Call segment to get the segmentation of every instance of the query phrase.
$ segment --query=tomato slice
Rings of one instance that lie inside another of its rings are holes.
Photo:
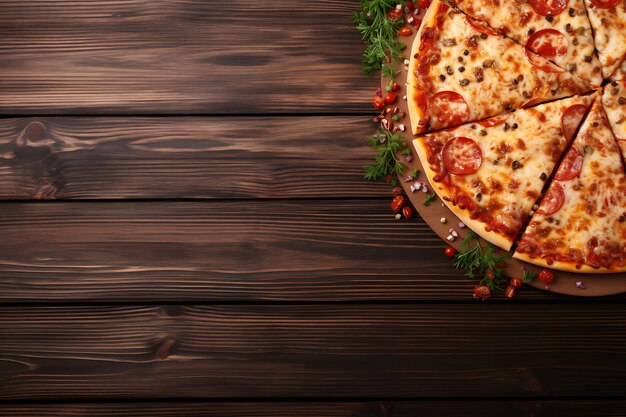
[[[528,4],[529,3],[536,13],[542,16],[554,16],[559,14],[563,12],[566,8],[568,4],[568,0],[529,0]]]
[[[429,113],[433,121],[433,125],[439,127],[447,127],[459,125],[469,120],[470,114],[469,106],[463,97],[459,93],[452,91],[442,91],[433,95],[430,100],[428,107]]]
[[[554,214],[560,210],[564,203],[565,199],[564,191],[562,186],[558,183],[553,183],[544,196],[538,209],[536,213],[548,216]]]
[[[482,163],[482,151],[478,144],[472,139],[465,137],[456,137],[447,141],[442,150],[442,156],[444,165],[449,172],[456,175],[467,175],[477,172]]]
[[[511,115],[511,113],[507,113],[501,115],[482,120],[477,122],[480,125],[484,127],[494,127],[503,124]]]
[[[565,156],[554,178],[560,181],[565,181],[570,180],[576,178],[580,174],[583,164],[583,155],[579,152],[577,148],[571,147]]]
[[[591,3],[595,6],[599,8],[606,9],[610,9],[618,5],[622,0],[591,0]]]
[[[569,41],[568,41],[564,34],[554,29],[543,29],[532,34],[526,42],[526,47],[545,58],[552,60],[565,57],[567,54]]]
[[[484,23],[477,20],[472,19],[466,16],[466,22],[473,28],[477,31],[483,34],[490,35],[492,36],[499,35],[499,32],[490,27]]]
[[[550,73],[561,73],[565,71],[559,67],[553,64],[546,59],[527,48],[525,48],[525,52],[528,59],[534,67],[545,72]]]
[[[568,141],[571,141],[578,127],[582,121],[587,111],[587,106],[580,104],[576,104],[567,108],[563,113],[561,121],[561,129],[564,136]]]

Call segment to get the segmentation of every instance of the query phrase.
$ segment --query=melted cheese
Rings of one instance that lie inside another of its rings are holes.
[[[541,193],[543,187],[568,143],[561,130],[562,115],[570,106],[581,104],[587,107],[591,104],[591,96],[569,98],[513,112],[504,123],[493,127],[485,127],[478,123],[469,123],[456,128],[427,135],[415,140],[414,144],[433,187],[445,203],[465,222],[484,238],[506,250],[510,249],[524,222]],[[432,180],[441,170],[429,145],[438,144],[442,146],[454,137],[468,137],[478,144],[482,152],[482,164],[476,173],[465,175],[448,174],[452,186],[447,186],[445,182]],[[469,210],[458,207],[463,196],[467,196],[479,210]]]
[[[607,114],[610,125],[617,140],[623,156],[626,160],[626,81],[619,82],[614,82],[605,86],[602,101]]]
[[[559,266],[570,265],[570,269],[586,267],[584,271],[605,272],[616,272],[626,269],[626,177],[619,152],[601,104],[601,100],[596,100],[577,137],[572,144],[584,158],[579,176],[568,180],[554,180],[546,194],[556,187],[563,187],[564,203],[558,211],[552,214],[535,214],[520,241],[515,256],[543,266],[558,262]],[[566,168],[562,163],[557,174]]]
[[[583,2],[583,0],[570,0],[562,13],[551,16],[550,21],[535,12],[531,5],[525,2],[517,1],[483,0],[455,0],[456,5],[471,17],[484,22],[522,45],[526,44],[532,33],[545,29],[555,29],[565,36],[568,44],[567,53],[554,58],[553,62],[565,69],[596,85],[600,85],[602,81],[602,76],[599,62],[594,51],[593,35]]]
[[[484,35],[468,23],[469,18],[459,11],[451,9],[442,15],[438,26],[437,17],[440,1],[434,0],[414,41],[408,77],[408,88],[409,112],[414,133],[450,127],[431,119],[429,114],[423,114],[424,109],[418,105],[421,95],[428,101],[436,93],[442,91],[453,91],[462,95],[469,107],[469,117],[466,121],[478,120],[518,108],[531,99],[536,103],[573,95],[590,90],[590,85],[578,77],[563,71],[543,58],[530,52],[536,61],[551,70],[547,72],[532,65],[526,54],[527,50],[510,39],[497,35]],[[420,52],[421,38],[425,33],[434,33],[434,42],[427,52]],[[418,72],[421,60],[432,55],[433,59],[428,65],[422,65],[422,73]]]
[[[598,52],[604,78],[611,78],[616,71],[623,76],[623,74],[618,69],[622,63],[626,54],[626,3],[622,2],[615,7],[608,9],[602,9],[594,6],[592,0],[585,0],[588,15],[595,34],[595,46]]]

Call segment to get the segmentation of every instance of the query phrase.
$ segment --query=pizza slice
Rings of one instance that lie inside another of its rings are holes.
[[[601,273],[626,271],[626,177],[620,153],[612,133],[600,99],[596,99],[576,138],[567,152],[557,171],[534,216],[520,239],[514,257],[537,265],[575,272]]]
[[[485,239],[508,251],[517,237],[533,206],[539,197],[542,189],[587,111],[592,100],[591,96],[576,96],[497,116],[477,122],[425,135],[414,140],[413,144],[433,188],[444,202],[461,220]]]
[[[607,114],[608,119],[617,142],[623,156],[626,160],[626,80],[615,81],[605,86],[602,98],[603,105]]]
[[[608,79],[617,79],[624,76],[624,71],[618,71],[626,56],[626,0],[585,0],[586,5],[589,18],[594,31],[595,46],[597,50],[602,69],[603,76]],[[614,74],[618,77],[613,78]]]
[[[451,2],[471,17],[485,23],[505,35],[574,74],[598,86],[602,83],[602,75],[599,61],[595,53],[593,35],[583,0],[541,0],[519,1],[452,0]]]
[[[427,11],[412,47],[412,55],[407,82],[409,115],[413,132],[417,133],[455,126],[471,121],[478,120],[527,106],[587,91],[591,88],[589,83],[557,66],[506,37],[499,35],[495,31],[468,17],[457,9],[452,8],[438,0],[434,0]]]

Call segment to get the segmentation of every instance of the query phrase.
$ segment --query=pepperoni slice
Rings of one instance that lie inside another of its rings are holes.
[[[534,67],[545,72],[550,73],[562,73],[566,71],[548,61],[547,59],[543,58],[530,50],[531,49],[525,48],[525,52],[528,59]]]
[[[531,35],[526,43],[526,47],[540,55],[548,59],[553,60],[557,58],[562,58],[567,54],[568,48],[568,40],[562,33],[554,29],[544,29],[539,31],[538,31]]]
[[[458,175],[466,175],[474,173],[479,169],[482,163],[482,151],[478,144],[471,139],[464,137],[455,137],[447,142],[444,146],[442,152],[443,161],[446,168],[450,173]]]
[[[576,104],[567,108],[563,113],[561,121],[561,129],[564,136],[568,141],[571,141],[577,129],[585,115],[587,110],[586,106],[581,104]]]
[[[553,183],[544,196],[538,209],[535,213],[549,216],[558,212],[563,205],[565,200],[565,197],[563,187],[558,183]]]
[[[563,12],[566,8],[568,4],[568,0],[531,0],[527,3],[529,3],[536,13],[542,16],[554,16],[559,14]]]
[[[614,7],[619,4],[622,0],[591,0],[591,3],[595,6],[602,9],[610,9]]]
[[[504,123],[511,115],[510,113],[506,113],[508,114],[504,114],[479,121],[477,123],[484,127],[492,127],[497,126]]]
[[[524,101],[524,102],[521,103],[520,108],[521,109],[525,108],[538,104],[542,102],[542,100],[543,99],[535,97],[537,98],[532,98]]]
[[[562,181],[570,180],[576,178],[580,173],[582,168],[583,162],[583,155],[579,152],[577,148],[571,147],[569,151],[566,154],[555,176],[555,179]]]
[[[470,18],[466,16],[466,22],[473,28],[477,31],[483,34],[490,35],[492,36],[499,35],[499,32],[498,32],[492,28],[481,22]]]
[[[442,91],[433,95],[430,100],[428,108],[430,116],[434,119],[434,123],[436,126],[445,127],[459,125],[469,120],[470,113],[468,104],[460,94],[453,91]]]

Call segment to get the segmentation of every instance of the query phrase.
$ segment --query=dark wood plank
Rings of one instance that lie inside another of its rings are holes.
[[[0,406],[0,417],[113,417],[117,416],[138,417],[209,417],[213,416],[228,417],[413,417],[417,416],[458,417],[552,417],[557,416],[580,417],[626,417],[626,401],[620,400],[517,401],[430,401],[363,402],[296,402],[188,403],[113,403],[40,405],[18,406]]]
[[[497,397],[576,397],[583,396],[624,397],[626,393],[626,306],[622,302],[588,305],[500,305],[487,303],[480,305],[455,304],[411,305],[352,305],[274,306],[270,305],[184,306],[118,306],[38,308],[26,307],[0,308],[0,399],[13,400],[29,398],[65,400],[85,398],[241,398],[336,397],[417,398],[440,397],[452,398]]]
[[[365,197],[390,195],[390,188],[382,184],[363,181],[363,166],[372,162],[375,152],[368,147],[366,138],[375,132],[367,117],[268,117],[216,118],[212,117],[136,118],[61,118],[38,119],[0,119],[0,199],[159,198],[222,198]]]
[[[470,300],[474,283],[453,267],[443,253],[445,245],[421,219],[395,221],[387,200],[319,200],[222,202],[78,202],[2,203],[0,208],[0,302],[129,301],[234,301],[267,300],[297,301],[328,300]],[[563,299],[546,292],[524,287],[517,299]]]
[[[370,98],[378,83],[378,78],[364,76],[361,69],[362,44],[352,22],[351,12],[358,9],[358,2],[341,0],[298,1],[284,0],[260,3],[254,0],[187,0],[79,1],[73,0],[43,1],[1,0],[0,8],[0,114],[128,113],[216,113],[371,112]]]

